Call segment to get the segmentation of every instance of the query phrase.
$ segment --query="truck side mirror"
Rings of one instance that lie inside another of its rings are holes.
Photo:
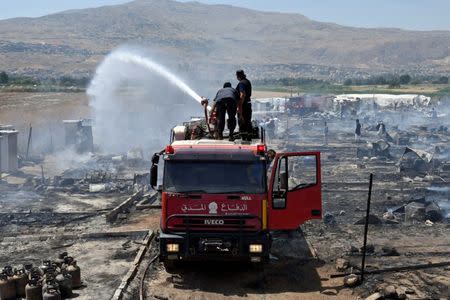
[[[154,164],[151,166],[150,175],[150,184],[153,189],[157,186],[158,172],[158,165]]]
[[[158,153],[156,153],[152,156],[152,160],[151,161],[153,165],[157,165],[159,163],[159,159],[160,157]]]
[[[279,177],[280,183],[279,188],[280,186],[280,190],[287,191],[288,187],[288,179],[287,172],[280,172]]]

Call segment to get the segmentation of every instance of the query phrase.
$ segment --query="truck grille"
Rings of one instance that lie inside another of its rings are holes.
[[[167,220],[167,227],[172,230],[177,231],[232,231],[257,231],[261,229],[261,222],[259,217],[250,215],[240,216],[221,216],[187,215],[172,215]]]

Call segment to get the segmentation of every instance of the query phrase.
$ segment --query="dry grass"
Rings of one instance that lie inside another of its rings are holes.
[[[434,84],[421,84],[419,85],[405,85],[398,88],[390,88],[386,85],[368,86],[365,85],[361,86],[350,86],[351,91],[358,93],[364,93],[374,91],[375,93],[404,94],[433,94],[437,93],[441,90],[450,87],[450,85]]]

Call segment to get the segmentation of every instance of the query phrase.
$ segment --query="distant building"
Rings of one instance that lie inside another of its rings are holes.
[[[68,147],[73,147],[76,152],[80,153],[93,152],[93,140],[92,127],[91,120],[64,120],[65,136],[65,145]]]
[[[333,100],[334,103],[339,104],[348,104],[353,102],[370,103],[375,104],[379,107],[384,108],[392,107],[413,106],[428,106],[431,102],[431,98],[423,95],[411,94],[396,95],[388,94],[344,94],[340,95],[337,95]]]
[[[12,125],[0,125],[0,172],[14,172],[18,170],[18,131],[15,130]]]

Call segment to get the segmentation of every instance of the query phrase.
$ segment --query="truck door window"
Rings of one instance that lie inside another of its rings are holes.
[[[293,156],[289,157],[288,166],[288,190],[292,191],[312,186],[317,184],[317,175],[316,160],[316,156],[312,155],[305,156]]]
[[[287,168],[287,157],[281,157],[278,162],[277,171],[274,184],[273,193],[273,202],[272,204],[274,209],[282,209],[286,208],[286,193],[288,188],[288,184],[287,179],[288,179]]]
[[[286,192],[287,190],[287,184],[285,181],[287,174],[287,157],[282,157],[278,162],[277,174],[275,184],[274,191],[282,192]]]

